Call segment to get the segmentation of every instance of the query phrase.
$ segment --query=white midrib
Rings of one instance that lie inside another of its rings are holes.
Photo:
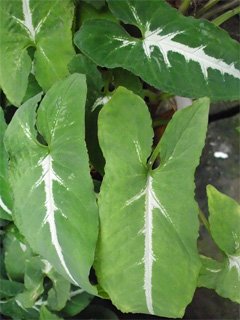
[[[32,40],[35,40],[35,36],[36,34],[35,29],[33,25],[32,17],[32,13],[30,7],[30,0],[22,0],[22,4],[24,19],[23,23],[29,32],[30,36],[31,36]]]
[[[1,196],[0,197],[0,206],[7,214],[11,215],[13,213],[11,211],[4,202]]]
[[[145,39],[143,42],[143,47],[145,54],[148,58],[151,58],[152,50],[153,47],[157,47],[163,55],[164,61],[168,67],[171,67],[171,63],[169,62],[168,55],[169,52],[175,52],[180,54],[184,57],[187,62],[192,61],[197,62],[200,66],[205,79],[209,78],[208,77],[208,70],[209,68],[217,70],[222,74],[227,74],[231,75],[236,78],[240,78],[240,71],[232,64],[229,65],[222,60],[221,59],[217,59],[205,53],[204,46],[193,48],[181,43],[172,40],[175,36],[183,32],[178,32],[172,33],[165,35],[158,35],[163,31],[160,29],[153,31],[147,31],[145,34]]]
[[[62,181],[54,171],[52,164],[52,159],[51,155],[49,155],[39,162],[42,167],[42,176],[36,184],[36,186],[40,185],[43,181],[44,185],[44,189],[46,198],[45,201],[46,214],[44,219],[43,224],[47,224],[49,225],[52,244],[56,251],[58,257],[62,266],[66,273],[73,282],[74,284],[78,285],[77,281],[73,277],[70,272],[66,264],[59,241],[58,237],[56,224],[55,219],[55,213],[58,209],[55,204],[53,192],[53,180],[61,184],[62,184]]]
[[[145,189],[141,190],[140,192],[126,202],[124,206],[128,206],[138,200],[143,196],[145,196],[144,211],[144,226],[143,230],[144,238],[144,255],[143,259],[144,267],[144,287],[143,285],[144,290],[147,308],[150,314],[154,314],[152,294],[152,275],[153,263],[155,260],[153,249],[153,210],[158,208],[161,213],[169,222],[169,223],[173,224],[171,218],[168,214],[166,210],[157,197],[154,191],[152,183],[153,183],[153,178],[149,175],[148,175],[146,184]]]
[[[144,265],[144,286],[146,301],[147,306],[149,313],[154,314],[152,298],[152,271],[154,258],[153,251],[152,243],[153,221],[153,216],[154,202],[152,198],[152,179],[153,178],[149,177],[147,183],[145,194],[145,205],[144,228],[144,233],[145,237],[144,242],[144,259],[143,257]]]

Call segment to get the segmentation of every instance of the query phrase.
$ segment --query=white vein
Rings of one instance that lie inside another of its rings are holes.
[[[139,162],[142,163],[141,156],[141,148],[139,142],[136,140],[132,141],[134,142],[135,147]]]
[[[42,175],[38,181],[36,182],[35,187],[38,187],[42,183],[44,183],[45,196],[46,196],[45,202],[46,214],[44,219],[43,224],[48,224],[50,229],[51,238],[52,244],[54,247],[61,264],[66,273],[73,282],[74,284],[78,285],[78,284],[71,274],[66,264],[58,238],[57,229],[55,219],[55,213],[58,209],[55,203],[53,192],[53,183],[54,181],[62,185],[63,185],[63,181],[55,172],[52,165],[53,161],[51,155],[47,155],[45,158],[40,160],[39,164],[42,168]]]
[[[24,133],[28,139],[32,140],[32,136],[30,128],[28,124],[27,123],[23,124],[24,123],[19,122],[20,126],[22,129]]]
[[[136,41],[131,41],[122,37],[118,37],[114,36],[113,39],[118,41],[123,43],[118,47],[121,48],[131,45],[131,46],[136,44]]]
[[[106,96],[104,97],[100,97],[97,99],[96,100],[93,105],[91,109],[92,113],[98,106],[107,104],[110,100],[111,98],[111,96]]]
[[[207,81],[208,75],[208,68],[218,70],[222,75],[227,74],[239,79],[240,77],[240,71],[235,67],[234,63],[230,64],[225,63],[222,59],[217,59],[207,54],[204,50],[206,46],[203,45],[195,48],[189,46],[173,40],[176,36],[183,33],[183,31],[179,31],[163,35],[163,29],[159,28],[153,31],[150,31],[148,23],[147,30],[144,36],[143,47],[145,54],[149,60],[152,54],[155,47],[159,49],[163,57],[164,61],[168,68],[171,67],[171,63],[168,57],[169,52],[173,52],[177,53],[181,55],[185,58],[186,62],[193,61],[199,64],[204,77]]]
[[[12,212],[7,206],[4,202],[2,198],[1,197],[0,195],[0,206],[7,214],[12,215]]]
[[[229,269],[231,270],[232,268],[236,268],[238,274],[238,278],[240,278],[240,256],[238,256],[228,255]]]
[[[144,288],[146,303],[148,310],[150,314],[154,314],[152,296],[152,273],[153,263],[155,260],[153,249],[152,241],[153,231],[153,210],[158,209],[161,213],[169,222],[173,224],[171,219],[166,210],[157,197],[153,188],[152,184],[153,180],[149,174],[145,188],[143,189],[137,194],[125,203],[125,206],[128,206],[138,200],[143,196],[145,197],[145,206],[144,223],[144,227],[142,232],[145,236],[144,243],[144,255],[143,259],[144,267]]]
[[[223,269],[215,269],[207,268],[205,269],[213,273],[217,273],[221,271]]]
[[[24,243],[20,242],[19,242],[21,250],[24,252],[26,252],[27,248],[27,247]]]
[[[47,274],[51,271],[52,267],[52,265],[45,259],[40,260],[42,261],[44,265],[43,272],[43,273]]]

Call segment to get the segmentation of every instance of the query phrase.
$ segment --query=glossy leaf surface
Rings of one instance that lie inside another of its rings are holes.
[[[239,98],[240,73],[239,66],[239,44],[235,41],[224,31],[205,20],[199,20],[183,16],[176,10],[164,1],[148,0],[149,1],[127,0],[118,1],[109,0],[108,5],[115,16],[125,24],[133,25],[139,29],[141,37],[137,38],[131,36],[120,24],[105,20],[90,20],[85,22],[75,37],[75,44],[98,65],[110,68],[121,67],[127,69],[140,76],[143,80],[159,89],[181,96],[195,98],[208,96],[213,100],[233,100]]]

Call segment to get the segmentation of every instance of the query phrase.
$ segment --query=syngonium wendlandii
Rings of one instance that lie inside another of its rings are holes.
[[[213,100],[233,100],[239,98],[240,73],[239,66],[239,44],[235,41],[224,31],[205,20],[199,20],[183,16],[164,1],[148,0],[149,1],[128,0],[117,1],[108,0],[109,8],[116,17],[124,23],[136,26],[141,31],[141,38],[131,37],[122,26],[116,22],[101,19],[97,20],[93,19],[86,21],[75,36],[75,42],[82,52],[89,56],[93,61],[102,66],[111,68],[120,67],[127,69],[140,76],[143,80],[157,88],[182,96],[187,96],[193,98],[208,96]]]
[[[88,278],[90,269],[93,261],[98,232],[98,218],[96,202],[92,182],[90,177],[85,139],[84,111],[87,91],[84,75],[74,74],[64,80],[58,82],[48,91],[36,113],[36,108],[41,96],[38,95],[29,100],[18,110],[7,129],[5,138],[5,142],[10,158],[10,174],[14,197],[14,208],[16,225],[26,238],[33,250],[40,254],[46,259],[62,274],[73,283],[92,293],[96,293],[96,289],[91,285]],[[37,137],[39,133],[43,138],[45,142],[40,144]]]
[[[116,90],[111,99],[102,109],[99,116],[99,141],[106,161],[105,174],[99,196],[100,224],[100,233],[95,266],[99,282],[117,307],[125,312],[141,312],[171,317],[179,317],[183,315],[186,305],[191,301],[195,288],[200,265],[196,244],[198,233],[198,208],[194,198],[194,171],[199,162],[201,151],[204,143],[208,119],[209,100],[205,98],[196,102],[190,107],[176,113],[168,127],[161,141],[160,150],[160,165],[157,169],[153,170],[146,164],[151,152],[153,132],[150,116],[146,105],[140,97],[121,87]]]

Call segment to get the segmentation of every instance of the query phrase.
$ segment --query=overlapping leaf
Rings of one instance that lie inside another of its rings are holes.
[[[86,89],[85,76],[74,74],[63,81],[56,83],[45,96],[37,112],[37,123],[36,119],[36,108],[40,99],[39,95],[27,101],[17,112],[11,122],[6,133],[6,146],[10,156],[11,174],[11,180],[14,195],[15,223],[35,252],[40,254],[53,265],[55,269],[73,283],[91,292],[96,292],[89,282],[88,277],[93,260],[98,231],[98,217],[93,185],[89,172],[88,160],[84,137],[85,133],[84,118],[84,112],[86,97]],[[40,143],[38,139],[44,143]]]
[[[8,156],[5,149],[3,141],[4,134],[7,127],[4,117],[4,114],[2,108],[0,108],[0,160],[1,158],[0,165],[0,217],[1,219],[12,220],[12,197],[11,190],[8,179]]]
[[[196,97],[210,96],[212,100],[233,100],[239,98],[240,73],[239,66],[239,44],[230,38],[226,32],[206,21],[183,16],[164,1],[148,0],[149,1],[128,0],[117,1],[108,0],[109,7],[115,16],[126,24],[131,24],[139,28],[142,34],[142,38],[135,38],[129,35],[120,24],[105,20],[94,20],[86,21],[75,37],[75,43],[81,50],[99,65],[111,68],[122,67],[129,70],[138,75],[146,82],[158,88],[181,96]]]
[[[208,186],[207,190],[210,215],[209,219],[211,232],[213,239],[226,256],[223,261],[219,261],[203,256],[201,257],[203,265],[199,279],[199,286],[215,289],[218,294],[226,298],[228,298],[236,302],[240,303],[240,205],[235,201],[229,197],[221,193],[212,186]]]
[[[108,103],[102,109],[99,116],[99,141],[106,161],[105,174],[99,197],[100,219],[100,236],[95,267],[100,284],[110,297],[115,305],[124,312],[140,312],[172,317],[179,317],[183,315],[186,305],[191,301],[195,288],[200,265],[197,252],[196,243],[198,232],[197,206],[194,200],[194,172],[199,160],[205,137],[208,114],[208,100],[204,99],[197,102],[192,106],[176,113],[164,136],[161,141],[160,156],[161,160],[160,166],[154,170],[148,169],[147,160],[151,152],[153,133],[149,111],[143,100],[124,88],[119,88]]]
[[[0,85],[12,104],[19,106],[25,95],[28,83],[28,77],[31,71],[35,73],[36,78],[42,88],[46,91],[56,81],[68,74],[67,65],[73,55],[71,27],[73,18],[74,7],[72,1],[68,0],[63,1],[61,0],[45,1],[37,0],[2,0],[0,8],[0,17],[1,21],[0,34]],[[27,51],[32,47],[36,49],[34,56],[33,67],[33,71],[32,68],[32,61]]]

